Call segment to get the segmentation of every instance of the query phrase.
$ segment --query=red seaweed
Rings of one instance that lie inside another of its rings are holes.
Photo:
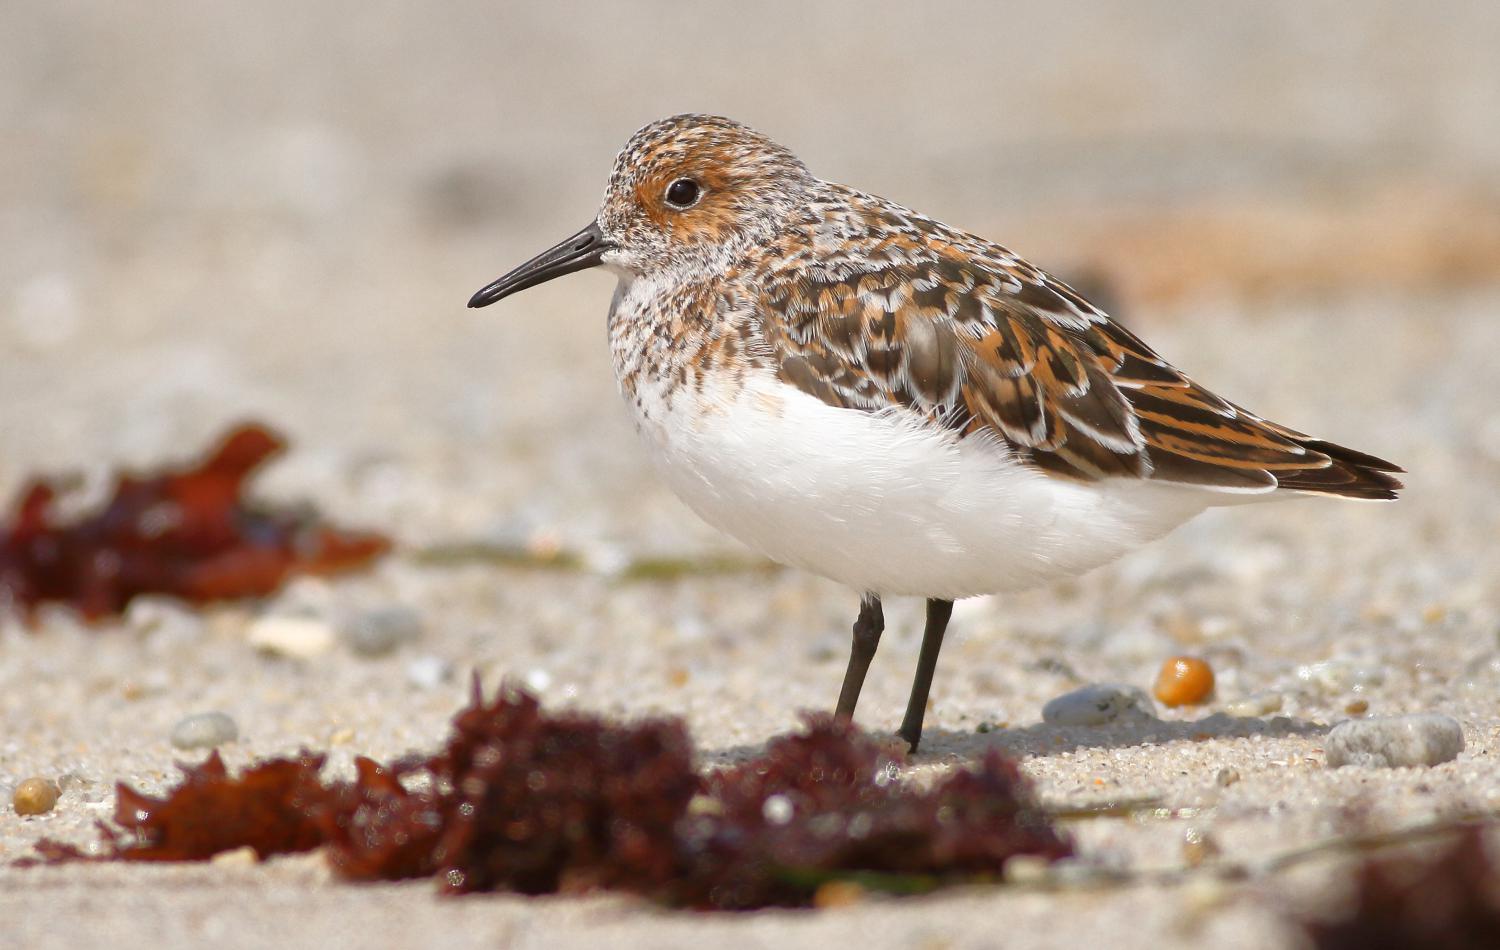
[[[452,819],[454,808],[451,797],[428,791],[411,791],[402,784],[398,768],[384,766],[362,756],[356,759],[356,781],[331,787],[319,815],[330,864],[340,875],[353,880],[394,880],[432,876],[438,869],[438,840]]]
[[[296,759],[273,759],[254,765],[237,778],[231,778],[216,750],[201,765],[179,765],[185,779],[164,798],[153,798],[119,783],[112,827],[100,822],[107,850],[96,858],[62,842],[44,839],[37,844],[38,853],[48,861],[101,860],[158,862],[206,860],[219,853],[242,847],[252,848],[259,858],[312,850],[323,845],[324,836],[319,817],[328,792],[317,778],[325,757],[305,752]]]
[[[323,846],[335,871],[352,880],[435,877],[446,893],[503,890],[534,894],[618,888],[675,906],[715,909],[810,905],[822,884],[847,879],[901,894],[952,883],[996,880],[1011,857],[1023,853],[1055,860],[1072,852],[1035,803],[1016,765],[995,752],[924,791],[901,781],[896,762],[849,724],[814,716],[801,733],[773,739],[763,756],[703,777],[694,768],[692,742],[680,721],[656,720],[622,724],[583,714],[546,715],[532,696],[507,688],[487,703],[477,690],[473,702],[457,714],[449,741],[439,754],[385,766],[358,758],[354,782],[319,783],[320,756],[272,760],[230,780],[214,755],[164,799],[151,799],[121,785],[110,860],[192,860],[246,845],[263,856]],[[46,841],[38,849],[49,860],[77,859],[76,849]]]
[[[849,724],[821,715],[810,718],[803,733],[774,739],[762,757],[708,777],[708,796],[718,805],[688,819],[678,832],[689,869],[672,887],[674,902],[723,909],[807,905],[820,885],[843,877],[863,880],[888,890],[923,891],[945,883],[997,879],[1009,857],[1022,853],[1057,859],[1072,853],[1029,796],[1029,786],[1014,763],[992,750],[973,766],[958,770],[930,790],[916,790],[899,781],[897,762]]]
[[[11,604],[26,614],[45,601],[72,605],[89,621],[122,612],[135,596],[151,593],[173,596],[194,603],[259,596],[275,591],[293,573],[327,574],[360,567],[387,551],[390,543],[378,534],[341,531],[320,523],[315,517],[255,507],[242,496],[245,481],[256,469],[285,449],[285,440],[260,424],[235,427],[199,464],[145,475],[118,475],[111,498],[101,510],[65,524],[55,512],[58,490],[54,483],[38,480],[24,489],[8,526],[0,523],[0,610]]]
[[[1336,919],[1303,921],[1309,939],[1320,950],[1379,950],[1414,947],[1471,948],[1478,950],[1500,946],[1500,866],[1487,852],[1481,826],[1467,829],[1435,856],[1424,858],[1409,856],[1366,860],[1356,873],[1354,904]]]
[[[432,768],[455,788],[456,813],[440,842],[442,886],[453,891],[505,889],[534,894],[615,886],[650,892],[675,874],[674,826],[699,786],[690,739],[680,722],[650,721],[620,725],[580,714],[544,715],[534,697],[504,688],[488,706],[479,697],[456,717],[454,735]]]

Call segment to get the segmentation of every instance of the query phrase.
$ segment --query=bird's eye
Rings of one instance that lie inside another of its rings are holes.
[[[668,187],[665,195],[667,203],[678,209],[687,209],[696,203],[701,195],[701,188],[697,182],[688,178],[681,178],[672,182]]]

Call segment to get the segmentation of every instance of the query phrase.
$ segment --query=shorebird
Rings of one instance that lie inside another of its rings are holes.
[[[689,114],[662,119],[637,131],[616,158],[596,220],[474,294],[468,306],[481,307],[565,274],[600,265],[619,277],[607,323],[613,367],[636,426],[669,486],[702,518],[772,559],[842,582],[862,595],[836,715],[850,719],[884,628],[881,597],[904,595],[926,598],[926,626],[900,735],[916,751],[941,645],[955,599],[1022,589],[1089,571],[1169,531],[1209,507],[1307,493],[1382,500],[1395,498],[1401,469],[1387,461],[1272,423],[1202,388],[1068,285],[998,245],[885,200],[814,176],[792,152],[742,124],[717,116]]]

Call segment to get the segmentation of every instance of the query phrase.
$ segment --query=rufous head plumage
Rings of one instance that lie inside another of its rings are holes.
[[[749,243],[767,240],[802,206],[817,182],[798,158],[769,138],[733,120],[713,115],[684,114],[653,122],[635,133],[616,157],[596,222],[604,237],[615,249],[604,254],[603,264],[638,276],[683,267],[707,268]]]

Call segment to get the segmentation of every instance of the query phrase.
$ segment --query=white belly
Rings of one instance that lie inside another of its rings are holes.
[[[864,592],[954,599],[1025,588],[1087,571],[1164,534],[1202,510],[1213,500],[1205,493],[1162,484],[1124,480],[1084,483],[1045,475],[1014,462],[1000,444],[986,436],[959,439],[905,412],[873,413],[837,408],[766,376],[735,392],[709,383],[700,394],[680,390],[668,406],[644,393],[636,421],[660,468],[676,493],[705,520],[776,561],[818,573]]]

